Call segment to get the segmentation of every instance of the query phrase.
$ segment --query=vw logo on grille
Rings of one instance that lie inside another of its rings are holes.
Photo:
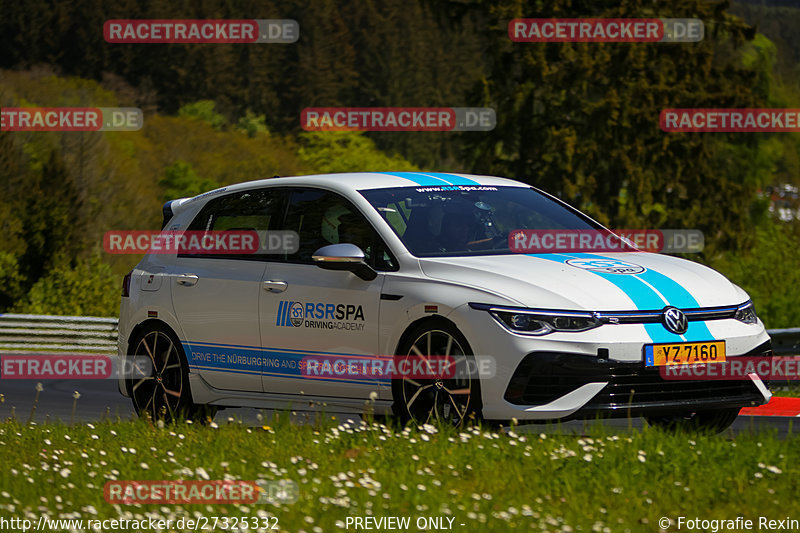
[[[684,334],[688,328],[688,320],[685,314],[680,310],[674,307],[668,307],[663,312],[663,324],[666,329],[671,332],[680,335]]]

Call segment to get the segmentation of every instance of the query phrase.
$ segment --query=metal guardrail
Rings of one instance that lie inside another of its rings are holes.
[[[117,354],[118,320],[114,318],[71,316],[58,316],[19,314],[0,314],[0,354],[18,353],[34,351],[38,354],[56,354],[60,353],[110,355]]]
[[[776,355],[800,355],[800,328],[790,328],[788,329],[782,329],[768,330],[768,333],[771,337],[773,350]]]
[[[117,354],[118,321],[116,318],[14,314],[0,314],[0,353],[17,353],[21,351],[35,351],[43,353]],[[767,330],[772,339],[774,354],[779,355],[800,355],[800,328]]]

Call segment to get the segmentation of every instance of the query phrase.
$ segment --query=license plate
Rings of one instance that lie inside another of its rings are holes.
[[[707,342],[701,342],[666,344],[645,345],[645,366],[649,367],[656,366],[686,365],[690,364],[724,362],[726,357],[725,341],[711,341]]]

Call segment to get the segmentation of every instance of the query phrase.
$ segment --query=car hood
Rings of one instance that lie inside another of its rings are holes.
[[[577,253],[563,254],[523,254],[420,259],[420,265],[425,275],[432,278],[480,288],[505,296],[511,305],[548,309],[613,311],[660,310],[669,305],[684,309],[689,308],[723,306],[740,304],[747,300],[747,294],[719,273],[698,263],[666,255],[638,252],[602,254]]]

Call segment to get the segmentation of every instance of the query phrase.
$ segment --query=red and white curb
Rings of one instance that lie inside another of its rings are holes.
[[[786,397],[779,397],[773,396],[769,402],[761,406],[753,407],[746,407],[741,409],[739,415],[750,416],[794,417],[800,417],[800,398]]]

